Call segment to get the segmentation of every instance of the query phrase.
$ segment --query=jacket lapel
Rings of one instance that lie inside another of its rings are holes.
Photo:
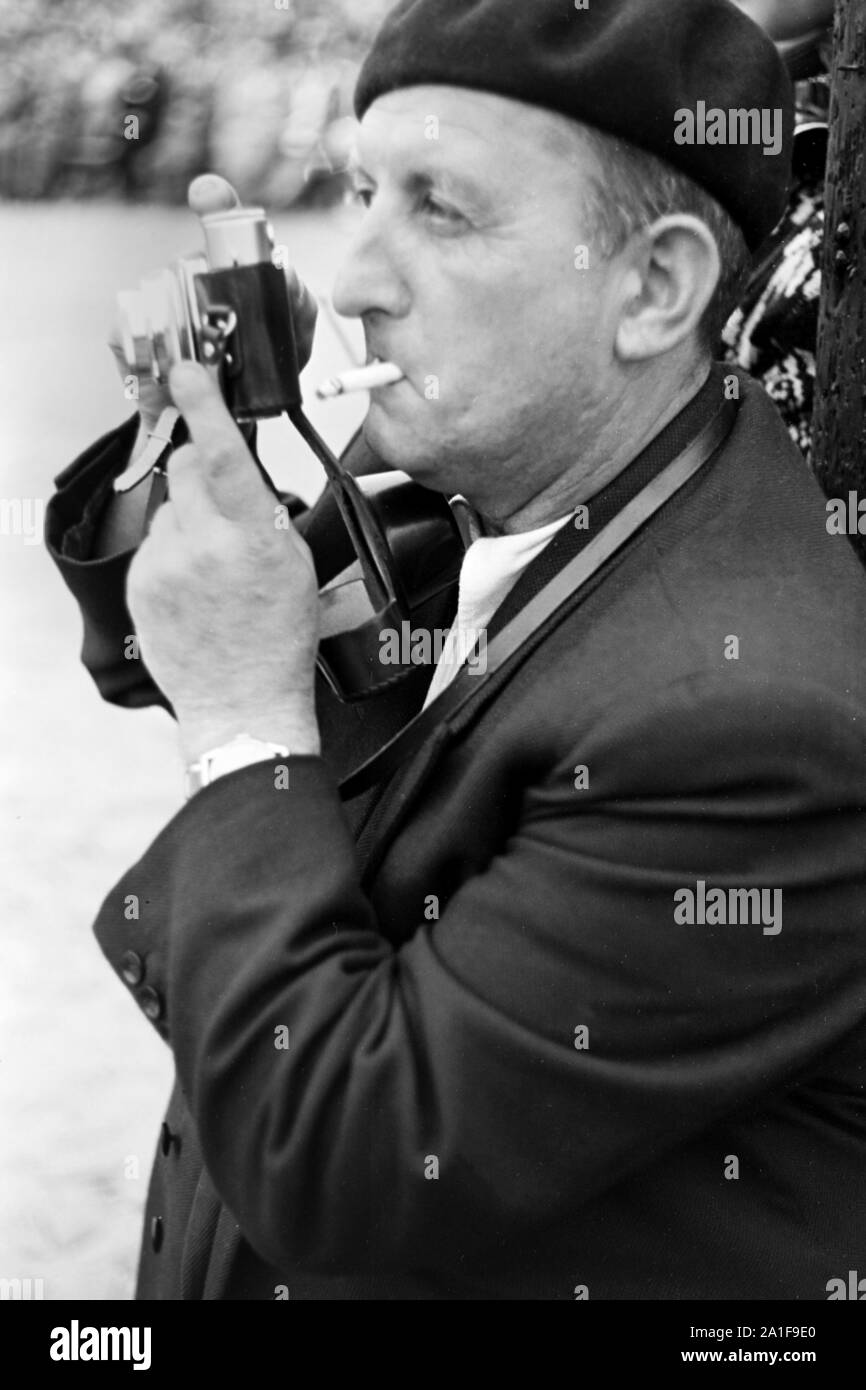
[[[479,682],[477,695],[469,700],[451,720],[443,721],[423,744],[387,782],[374,789],[367,806],[367,818],[357,842],[362,868],[362,883],[367,886],[447,746],[481,715],[483,710],[498,697],[517,668],[604,580],[615,558],[606,562],[588,582],[575,591],[570,600],[542,624],[511,658],[487,679]],[[552,571],[545,567],[541,579],[533,576],[527,584],[518,583],[521,591],[516,599],[508,595],[491,622],[490,632],[497,631],[515,616],[545,584]],[[553,558],[556,570],[561,569],[574,553],[574,547],[568,544]],[[557,534],[526,571],[525,579],[559,538]]]

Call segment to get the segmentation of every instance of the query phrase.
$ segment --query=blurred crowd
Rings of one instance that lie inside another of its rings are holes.
[[[351,95],[358,63],[391,0],[63,0],[0,0],[0,197],[23,198],[123,196],[182,203],[189,179],[206,168],[217,168],[247,197],[285,208],[302,199],[331,198],[338,190],[351,121]]]

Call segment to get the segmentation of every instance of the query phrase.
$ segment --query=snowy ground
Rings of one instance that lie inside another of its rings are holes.
[[[131,1296],[142,1206],[161,1111],[171,1080],[171,1055],[116,982],[89,929],[105,890],[135,860],[181,802],[179,769],[171,720],[161,710],[126,713],[103,704],[77,661],[81,630],[75,606],[42,548],[6,524],[0,536],[0,617],[3,658],[0,680],[0,934],[0,1279],[42,1279],[44,1298],[125,1299]],[[122,420],[129,411],[104,342],[115,292],[199,244],[196,225],[185,211],[96,205],[6,205],[0,212],[0,499],[21,499],[25,522],[51,494],[51,477],[99,434]],[[315,290],[328,289],[350,228],[343,212],[276,218],[276,231],[303,277]],[[263,455],[284,481],[306,496],[316,493],[321,477],[285,423],[265,425]],[[363,407],[358,398],[309,411],[335,447],[345,442]],[[347,361],[346,350],[323,318],[306,386]]]

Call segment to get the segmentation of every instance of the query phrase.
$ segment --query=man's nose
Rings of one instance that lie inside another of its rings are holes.
[[[333,306],[340,315],[348,317],[361,317],[378,311],[399,318],[409,310],[409,288],[401,269],[393,234],[388,232],[374,213],[368,212],[363,221],[336,276],[332,298]]]

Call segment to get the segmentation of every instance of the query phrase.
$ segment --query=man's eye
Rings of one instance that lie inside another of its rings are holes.
[[[466,222],[466,218],[453,206],[441,202],[430,193],[426,193],[421,199],[421,207],[424,213],[432,219],[444,225],[458,227]]]

